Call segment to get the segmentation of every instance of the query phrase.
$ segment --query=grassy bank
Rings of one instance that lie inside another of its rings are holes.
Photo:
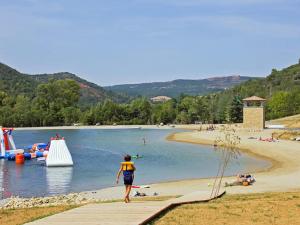
[[[296,140],[296,138],[300,137],[300,132],[298,131],[282,131],[280,132],[274,132],[273,134],[273,138],[279,139],[282,140]]]
[[[180,206],[168,212],[160,218],[152,223],[154,225],[200,225],[222,225],[226,224],[235,225],[243,224],[244,225],[252,225],[279,224],[277,225],[287,224],[291,225],[300,224],[300,192],[288,192],[286,193],[269,193],[241,195],[228,195],[220,199],[207,203],[189,204]]]
[[[11,225],[17,225],[22,224],[48,216],[61,212],[74,208],[79,206],[69,205],[59,205],[61,206],[40,207],[36,207],[28,209],[1,209],[0,212],[0,224]]]
[[[300,128],[300,114],[297,114],[297,115],[286,117],[280,118],[275,120],[271,120],[270,123],[273,124],[280,124],[284,125],[289,128]]]

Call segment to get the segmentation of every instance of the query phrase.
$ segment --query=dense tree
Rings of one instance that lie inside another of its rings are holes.
[[[240,96],[234,96],[234,97],[229,107],[229,119],[230,121],[235,123],[239,123],[243,121],[243,104],[242,100]]]
[[[268,103],[269,117],[272,119],[280,117],[289,116],[293,110],[294,106],[293,107],[292,97],[290,93],[286,92],[278,92],[272,96]]]
[[[149,102],[146,98],[139,98],[137,99],[132,101],[130,105],[130,114],[133,121],[133,124],[150,124],[151,114],[151,106]]]
[[[20,95],[16,97],[16,102],[12,110],[12,118],[13,124],[17,124],[19,126],[23,127],[30,126],[32,125],[31,120],[32,117],[31,112],[31,103],[29,98],[22,95]]]
[[[66,79],[67,80],[51,80],[49,83],[41,84],[37,87],[36,96],[33,100],[32,112],[36,117],[35,123],[38,121],[38,126],[48,126],[68,124],[79,118],[79,115],[75,115],[78,110],[75,110],[75,108],[79,99],[79,85],[75,81]],[[70,108],[74,110],[73,112],[70,112]]]
[[[176,116],[176,102],[175,100],[171,100],[160,104],[155,104],[152,111],[153,113],[152,119],[152,123],[157,124],[162,123],[166,124],[170,123],[174,123]]]

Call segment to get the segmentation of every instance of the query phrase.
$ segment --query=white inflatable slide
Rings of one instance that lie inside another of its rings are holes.
[[[51,140],[51,142],[49,152],[46,159],[46,166],[51,167],[69,166],[73,166],[73,162],[72,157],[65,142],[65,140]]]

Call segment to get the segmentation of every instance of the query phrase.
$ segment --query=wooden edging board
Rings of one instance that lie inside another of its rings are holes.
[[[172,203],[163,208],[142,222],[138,224],[141,225],[147,225],[154,219],[158,217],[164,213],[181,205],[189,204],[200,203],[206,203],[210,201],[215,199],[220,198],[227,193],[225,192],[227,191],[223,191],[222,193],[217,196],[213,198],[202,200],[189,201],[174,203]]]

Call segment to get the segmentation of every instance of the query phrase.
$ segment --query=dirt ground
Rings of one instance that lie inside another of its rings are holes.
[[[264,225],[268,224],[277,225],[300,225],[300,192],[289,192],[287,193],[267,193],[243,195],[227,195],[220,199],[207,203],[189,204],[177,207],[166,214],[156,221],[151,224],[155,225],[211,225],[222,225],[226,224],[231,225]]]

